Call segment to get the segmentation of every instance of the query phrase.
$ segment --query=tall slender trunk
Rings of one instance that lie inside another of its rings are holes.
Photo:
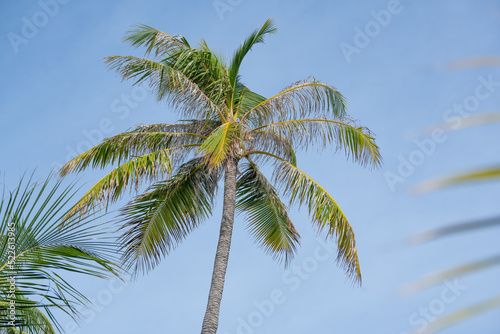
[[[235,212],[236,188],[237,160],[231,160],[226,164],[225,173],[224,189],[223,212],[219,239],[216,254],[210,290],[208,300],[207,308],[203,322],[201,334],[216,334],[218,326],[219,314],[225,279],[226,270],[227,268],[233,228]]]

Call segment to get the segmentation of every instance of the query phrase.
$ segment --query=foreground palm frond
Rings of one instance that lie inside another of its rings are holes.
[[[449,327],[460,322],[472,317],[497,308],[500,307],[500,296],[497,296],[465,308],[442,317],[430,323],[426,329],[422,331],[414,332],[411,334],[432,334]]]
[[[497,179],[500,177],[500,166],[494,166],[492,167],[484,168],[468,172],[461,173],[450,177],[439,178],[439,179],[429,181],[419,184],[411,189],[415,193],[423,193],[437,190],[446,187],[467,183],[481,181],[487,181]],[[454,126],[447,124],[437,125],[430,128],[431,129],[438,128],[449,131],[454,130],[458,130],[469,127],[492,123],[496,123],[500,121],[500,112],[493,112],[491,113],[479,114],[470,116],[461,120],[461,122],[458,126]]]
[[[491,218],[479,220],[465,222],[461,223],[453,224],[444,227],[434,228],[414,235],[408,238],[408,243],[412,245],[417,245],[426,242],[456,234],[461,233],[467,232],[471,232],[479,229],[495,227],[500,226],[500,217],[496,216]]]
[[[48,178],[38,183],[30,180],[20,182],[19,186],[11,192],[4,191],[0,205],[0,237],[2,241],[0,251],[0,326],[5,327],[14,324],[14,329],[28,333],[54,333],[61,329],[53,314],[54,309],[62,310],[74,318],[77,314],[76,306],[89,303],[88,299],[64,279],[64,271],[102,278],[118,275],[120,272],[116,264],[117,247],[110,239],[111,227],[101,222],[100,226],[93,226],[98,216],[67,220],[63,226],[63,217],[67,214],[69,202],[76,193],[75,185],[63,186],[61,181],[53,182]],[[13,324],[9,315],[11,303],[15,303],[15,320]]]
[[[403,293],[413,293],[424,289],[444,280],[487,269],[500,264],[500,254],[445,270],[428,276],[409,284],[403,288]],[[500,176],[500,167],[494,166],[439,179],[420,184],[413,188],[413,192],[420,193],[432,191],[446,187],[481,181],[488,181],[497,180]],[[433,333],[472,317],[491,310],[500,307],[500,297],[495,297],[490,299],[439,318],[431,323],[423,333]],[[459,233],[473,231],[479,229],[499,226],[500,220],[497,216],[492,218],[451,225],[443,228],[437,228],[411,237],[409,242],[416,244]],[[458,122],[450,123],[443,123],[430,127],[427,132],[437,129],[444,131],[458,130],[469,127],[500,122],[500,112],[491,112],[482,114],[473,115],[463,118]],[[500,65],[500,56],[492,57],[478,57],[458,60],[450,63],[448,68],[452,70],[471,68],[494,66]]]
[[[469,115],[454,122],[449,121],[440,123],[430,126],[423,131],[423,134],[428,135],[432,135],[433,131],[454,131],[476,126],[496,123],[500,121],[500,112],[497,111],[495,112],[484,113]]]
[[[500,254],[489,258],[476,261],[444,270],[427,276],[404,286],[401,290],[402,294],[407,295],[415,293],[453,278],[472,273],[481,270],[487,269],[494,266],[500,265]]]
[[[415,193],[424,193],[434,191],[442,188],[449,187],[461,184],[478,182],[479,181],[486,181],[495,180],[500,178],[500,166],[496,166],[494,167],[486,168],[469,172],[462,173],[451,177],[442,178],[422,183],[414,187],[412,191]]]

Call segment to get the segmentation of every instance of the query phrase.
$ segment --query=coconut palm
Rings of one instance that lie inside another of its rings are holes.
[[[76,192],[75,183],[63,187],[60,181],[52,183],[49,178],[41,182],[21,181],[16,189],[10,192],[4,191],[0,204],[0,333],[55,333],[62,330],[54,314],[54,310],[62,311],[74,318],[78,315],[77,306],[86,304],[90,301],[68,281],[64,273],[75,273],[102,278],[117,275],[119,271],[113,261],[117,250],[113,242],[106,240],[110,235],[106,233],[105,224],[97,227],[92,227],[97,216],[91,216],[81,219],[68,219],[62,227],[63,219],[69,211],[68,204]]]
[[[113,204],[127,189],[138,190],[145,183],[150,188],[136,197],[122,209],[123,233],[120,240],[124,250],[124,262],[137,273],[151,270],[191,232],[210,216],[218,183],[224,178],[223,212],[207,308],[201,333],[216,333],[220,306],[229,254],[235,211],[246,214],[250,234],[261,247],[280,261],[289,263],[299,243],[299,235],[288,215],[288,209],[280,197],[280,192],[292,202],[308,207],[314,227],[338,239],[338,260],[352,279],[360,283],[361,276],[353,231],[342,211],[328,192],[297,166],[296,151],[317,143],[323,147],[332,144],[362,165],[377,166],[380,162],[379,149],[368,129],[355,125],[347,116],[344,97],[334,88],[313,78],[296,82],[270,98],[265,98],[245,86],[239,73],[243,59],[253,46],[263,42],[265,36],[276,32],[273,23],[269,20],[244,40],[229,62],[210,50],[204,39],[193,48],[183,36],[172,36],[144,25],[137,26],[126,34],[125,41],[136,47],[144,46],[150,59],[131,56],[117,56],[106,58],[106,63],[125,79],[132,79],[136,84],[149,83],[159,100],[165,100],[183,119],[173,124],[140,125],[127,132],[111,137],[67,163],[61,170],[62,175],[87,169],[118,165],[91,188],[73,209],[73,214],[82,214],[97,206]],[[265,176],[260,164],[267,164],[275,169],[272,180]]]

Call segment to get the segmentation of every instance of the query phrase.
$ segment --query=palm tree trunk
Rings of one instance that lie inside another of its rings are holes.
[[[230,160],[225,167],[225,178],[224,189],[223,212],[219,240],[216,253],[210,291],[208,301],[207,308],[203,322],[201,334],[216,334],[218,326],[219,313],[228,262],[235,212],[236,188],[237,160]]]

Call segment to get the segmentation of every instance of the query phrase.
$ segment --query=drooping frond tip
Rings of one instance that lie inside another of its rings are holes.
[[[379,167],[381,162],[381,156],[377,145],[373,136],[367,128],[357,126],[351,120],[344,118],[337,118],[329,119],[325,118],[296,119],[281,121],[264,125],[251,130],[252,135],[262,133],[258,139],[269,138],[279,136],[284,138],[291,143],[297,148],[303,148],[307,149],[309,145],[318,144],[324,148],[331,144],[336,145],[337,150],[344,150],[348,158],[364,166]]]
[[[283,160],[279,165],[275,172],[275,180],[281,187],[284,193],[289,196],[291,203],[297,203],[300,205],[306,205],[314,223],[319,232],[327,229],[327,238],[335,238],[338,250],[337,257],[337,261],[339,265],[353,281],[356,284],[361,284],[361,274],[354,232],[343,212],[330,194],[314,180],[302,171],[288,162]]]
[[[271,255],[280,262],[284,262],[286,267],[293,258],[296,250],[300,243],[300,236],[288,215],[288,209],[281,200],[276,190],[260,171],[254,163],[250,162],[242,173],[238,181],[237,188],[237,210],[247,215],[248,224],[247,228],[257,244],[263,248],[265,252]]]

